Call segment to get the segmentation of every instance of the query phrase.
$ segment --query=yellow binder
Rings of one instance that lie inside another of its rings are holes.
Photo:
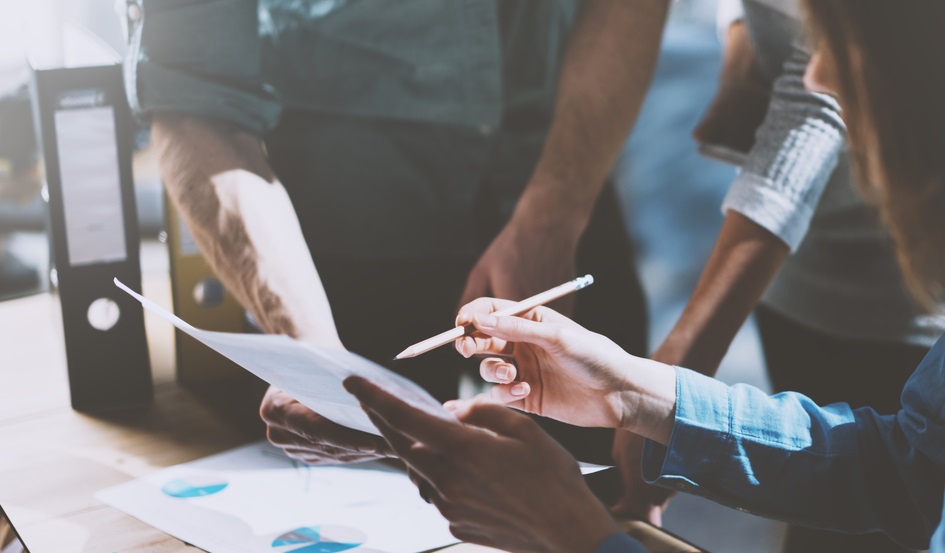
[[[165,195],[166,224],[174,311],[177,316],[201,329],[226,332],[244,332],[246,328],[243,308],[223,286],[199,251],[185,222],[169,198]],[[177,379],[183,384],[196,384],[241,377],[246,372],[237,365],[179,331],[175,331],[176,343]]]

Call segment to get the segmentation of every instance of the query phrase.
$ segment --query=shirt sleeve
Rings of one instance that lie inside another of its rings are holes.
[[[138,116],[160,111],[180,112],[225,121],[259,134],[271,129],[277,121],[281,112],[281,104],[277,93],[262,81],[258,7],[256,0],[141,0],[141,17],[131,28],[130,44],[125,65],[126,86],[130,105]]]
[[[771,101],[765,119],[756,134],[756,141],[739,175],[733,183],[723,203],[722,211],[735,210],[771,232],[787,244],[793,253],[797,249],[808,229],[817,204],[837,164],[845,143],[845,128],[840,116],[840,108],[832,97],[807,91],[802,80],[810,55],[799,45],[795,45],[782,73],[774,80]]]
[[[724,42],[729,28],[732,24],[745,18],[744,8],[741,0],[719,0],[716,15],[716,26],[720,41]]]
[[[883,531],[907,547],[925,549],[942,515],[942,496],[945,485],[945,405],[940,395],[945,388],[942,354],[933,350],[910,380],[902,394],[902,410],[895,415],[881,416],[868,408],[852,410],[845,403],[819,407],[803,395],[788,392],[770,397],[754,387],[739,385],[729,387],[716,380],[685,369],[677,369],[677,409],[673,433],[667,448],[649,441],[644,448],[643,473],[647,481],[703,496],[742,510],[792,522],[854,533]]]
[[[595,553],[647,553],[641,544],[627,535],[621,532],[616,532],[607,538],[595,551]]]
[[[943,512],[941,521],[932,539],[932,544],[931,542],[929,553],[945,553],[945,512]]]

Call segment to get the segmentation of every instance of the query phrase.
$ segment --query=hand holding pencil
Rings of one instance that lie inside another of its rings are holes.
[[[473,323],[477,332],[456,341],[456,348],[462,356],[480,358],[479,373],[483,380],[492,384],[483,395],[491,401],[503,403],[511,407],[578,426],[609,428],[626,428],[647,436],[668,437],[673,422],[672,414],[675,404],[675,370],[660,363],[631,355],[607,337],[591,331],[552,309],[539,306],[516,317],[495,317],[495,313],[514,305],[512,301],[483,297],[461,307],[457,320],[459,324]],[[478,396],[471,399],[448,402],[445,407],[460,409],[482,399]]]
[[[494,312],[493,316],[499,317],[520,315],[540,306],[587,287],[594,283],[594,278],[590,275],[585,275],[525,299],[506,308]],[[412,358],[442,346],[453,342],[471,332],[471,327],[458,326],[454,328],[410,346],[398,355],[395,359],[403,359]]]

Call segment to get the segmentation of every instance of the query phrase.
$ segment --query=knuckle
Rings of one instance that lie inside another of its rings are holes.
[[[464,542],[473,542],[477,540],[477,534],[472,531],[466,526],[456,525],[455,530],[453,525],[451,525],[450,530],[453,535],[458,539]]]
[[[555,346],[559,346],[564,343],[566,335],[566,329],[562,326],[557,324],[553,324],[548,326],[546,340],[549,345]]]
[[[275,400],[268,397],[260,404],[259,414],[263,421],[268,424],[272,424],[277,422],[284,418],[281,414],[284,411],[280,404]]]
[[[525,434],[533,434],[541,430],[540,429],[539,425],[529,417],[515,413],[511,414],[515,416],[510,421],[509,425],[515,432]]]
[[[500,385],[491,387],[488,393],[488,397],[495,402],[506,403],[508,400],[508,394],[503,386]],[[475,407],[472,411],[479,411],[480,407]]]
[[[438,483],[437,488],[441,496],[446,502],[448,504],[456,504],[462,493],[462,486],[454,479],[448,479]]]
[[[279,446],[283,444],[282,433],[278,430],[271,426],[268,426],[266,430],[266,434],[268,441],[274,445]]]
[[[450,521],[456,521],[459,517],[459,513],[457,507],[453,503],[446,501],[440,501],[437,505],[437,507],[443,517]]]

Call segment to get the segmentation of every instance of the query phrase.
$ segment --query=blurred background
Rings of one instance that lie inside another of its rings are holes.
[[[616,169],[628,230],[635,242],[650,306],[652,348],[660,342],[674,323],[701,272],[722,221],[719,206],[735,171],[731,167],[700,157],[689,135],[714,93],[720,62],[720,45],[715,26],[714,0],[678,0],[675,4],[655,82],[644,111]],[[49,255],[42,190],[42,171],[33,128],[27,85],[29,78],[27,58],[44,65],[57,65],[84,58],[120,58],[124,53],[124,32],[112,0],[0,0],[0,300],[46,291],[49,287]],[[680,496],[673,501],[664,519],[666,527],[713,552],[778,551],[783,526],[692,497]],[[159,240],[164,221],[160,178],[149,152],[146,129],[137,131],[134,166],[139,219],[143,234],[142,269],[145,276],[168,271],[167,254]],[[722,366],[719,377],[728,382],[745,382],[767,389],[761,353],[752,321],[740,333]]]

